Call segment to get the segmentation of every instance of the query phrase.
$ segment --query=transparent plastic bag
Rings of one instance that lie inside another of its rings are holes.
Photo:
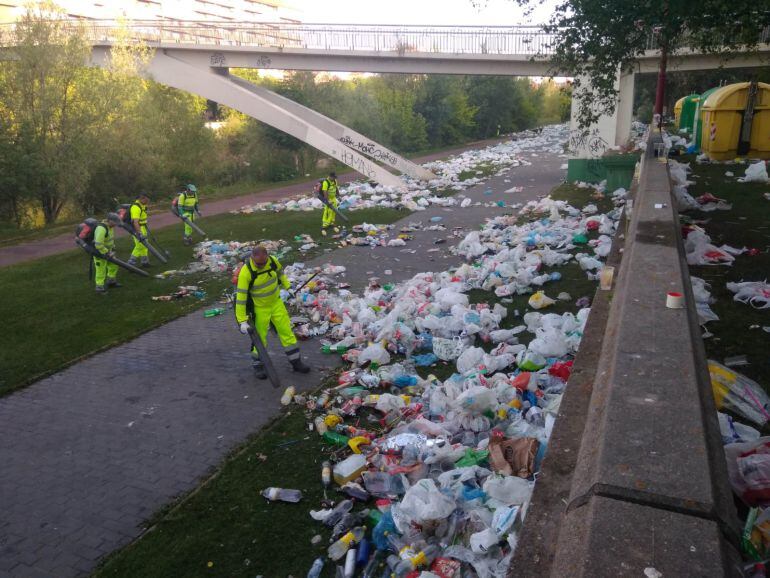
[[[446,361],[450,361],[458,358],[465,348],[465,345],[459,337],[452,339],[443,339],[445,338],[433,337],[433,353],[440,359]]]

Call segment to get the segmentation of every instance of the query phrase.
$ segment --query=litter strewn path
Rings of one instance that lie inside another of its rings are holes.
[[[190,490],[239,443],[262,426],[278,411],[280,392],[254,380],[248,359],[246,338],[237,333],[231,314],[206,320],[199,310],[0,400],[0,576],[32,578],[54,576],[62,578],[87,574],[103,556],[141,534],[140,524],[176,496]],[[405,247],[347,248],[317,259],[312,265],[332,261],[347,268],[346,280],[358,289],[372,274],[394,282],[412,277],[416,272],[447,269],[448,248],[463,237],[436,246],[433,241],[450,237],[453,227],[477,228],[486,216],[499,215],[507,210],[496,207],[434,208],[407,216],[396,226],[440,216],[447,231],[418,231]],[[462,193],[477,201],[524,202],[547,193],[563,179],[562,158],[551,154],[521,155],[534,164],[515,168]],[[304,391],[320,384],[321,372],[338,363],[338,356],[321,356],[317,340],[302,342],[302,353],[314,370],[308,377],[291,374],[280,350],[273,355],[287,384]],[[515,186],[524,187],[520,193],[501,193]],[[494,195],[483,194],[490,187]]]
[[[201,207],[207,217],[230,212],[245,205],[269,201],[276,201],[284,198],[311,194],[313,181],[265,190],[251,194],[208,202],[204,196],[201,200]],[[73,240],[74,234],[63,234],[55,236],[4,247],[0,247],[0,267],[3,267],[64,252],[75,248]],[[428,162],[507,140],[506,137],[474,142],[455,149],[445,150],[411,160],[418,163]],[[151,213],[151,223],[153,231],[170,226],[180,226],[179,219],[166,210],[160,213]],[[351,171],[339,174],[338,181],[342,184],[361,178],[361,174]],[[121,230],[118,235],[124,234]]]

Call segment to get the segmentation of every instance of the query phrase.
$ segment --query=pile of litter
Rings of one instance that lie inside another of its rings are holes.
[[[574,313],[550,314],[537,311],[555,302],[537,289],[560,278],[557,272],[544,272],[576,260],[592,279],[609,250],[625,194],[625,190],[614,195],[618,207],[605,215],[590,205],[582,210],[548,198],[526,204],[524,213],[536,219],[525,224],[513,217],[497,217],[463,239],[456,252],[469,262],[442,273],[421,273],[401,283],[383,284],[374,278],[360,296],[340,286],[344,267],[326,266],[297,297],[302,312],[297,329],[302,335],[327,335],[323,352],[340,354],[351,366],[338,377],[338,384],[313,397],[286,392],[285,404],[293,402],[305,408],[313,429],[331,446],[331,459],[321,476],[330,487],[332,479],[345,498],[309,512],[313,519],[333,530],[327,558],[354,568],[358,558],[366,576],[381,575],[387,567],[396,576],[453,576],[462,569],[480,577],[505,576],[564,391],[589,313],[587,306]],[[471,303],[467,293],[474,289],[494,290],[498,296],[533,293],[528,303],[534,310],[519,316],[501,304]],[[452,363],[456,371],[446,379],[419,376],[418,367],[442,367]],[[317,272],[295,263],[285,270],[296,287]],[[282,499],[278,490],[265,491],[268,499]],[[314,563],[316,577],[325,563],[321,557]],[[302,494],[289,493],[286,500],[299,501]],[[573,299],[564,292],[558,299]]]
[[[354,182],[340,186],[340,210],[349,211],[378,207],[420,211],[432,206],[452,207],[459,206],[463,208],[471,204],[469,200],[443,195],[447,191],[461,191],[476,185],[485,180],[479,176],[461,180],[462,173],[477,172],[477,167],[484,165],[497,169],[497,174],[502,174],[512,167],[531,165],[531,162],[520,156],[528,152],[533,157],[539,152],[551,152],[563,155],[562,145],[567,139],[568,125],[552,125],[543,128],[539,134],[528,131],[514,135],[514,140],[466,152],[446,160],[427,163],[423,166],[436,174],[437,178],[426,183],[403,175],[404,189],[399,191],[387,186],[379,185],[373,186],[366,182]],[[323,207],[321,200],[309,195],[273,202],[265,202],[243,207],[233,213],[249,214],[260,211],[304,211],[317,210]]]
[[[189,297],[194,297],[200,299],[204,299],[206,296],[206,292],[196,285],[191,286],[179,286],[177,291],[173,293],[165,295],[155,296],[151,297],[153,301],[169,301]]]
[[[193,249],[194,260],[185,269],[173,270],[167,270],[155,276],[159,278],[166,278],[176,275],[184,275],[207,272],[212,273],[224,273],[233,269],[235,265],[243,261],[255,246],[262,245],[279,260],[292,251],[292,247],[282,240],[263,240],[244,242],[233,241],[225,242],[217,240],[199,242]]]

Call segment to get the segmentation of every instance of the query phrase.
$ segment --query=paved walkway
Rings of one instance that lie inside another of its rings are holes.
[[[235,447],[264,424],[278,411],[280,392],[252,378],[246,339],[237,332],[231,315],[205,319],[199,311],[169,323],[130,342],[97,355],[0,400],[0,576],[16,578],[64,578],[87,575],[103,556],[141,535],[141,523],[176,496],[191,490]],[[384,279],[403,280],[422,270],[445,270],[454,258],[447,254],[453,240],[436,246],[434,240],[448,237],[455,226],[475,228],[488,216],[506,211],[499,208],[472,207],[467,209],[434,208],[405,217],[404,223],[442,215],[447,232],[416,232],[414,241],[401,248],[345,248],[317,259],[315,263],[332,262],[348,266],[347,280],[358,290],[373,272]],[[540,153],[531,167],[519,167],[465,192],[475,200],[521,202],[546,193],[563,179],[562,159]],[[302,343],[303,356],[315,370],[306,377],[290,373],[288,363],[278,350],[273,353],[285,381],[305,391],[320,384],[320,374],[334,367],[339,358],[320,354],[317,340]],[[525,186],[522,193],[506,194],[499,192],[516,185]],[[496,192],[492,197],[482,193],[489,186]],[[426,253],[432,247],[442,248],[442,253]],[[392,269],[388,278],[382,272]]]
[[[281,199],[309,194],[312,190],[313,179],[302,183],[274,188],[242,196],[206,202],[205,195],[201,200],[201,208],[207,217],[236,210],[245,205],[269,201],[276,201]],[[0,267],[7,266],[64,252],[74,249],[73,234],[63,234],[0,248]],[[507,140],[507,138],[497,138],[473,142],[460,147],[441,151],[413,159],[416,163],[425,163]],[[181,226],[178,218],[169,211],[164,210],[160,212],[151,212],[151,226],[154,231],[173,225]],[[345,183],[362,178],[359,173],[351,171],[339,175],[339,183]],[[117,236],[127,235],[124,231],[117,230]]]

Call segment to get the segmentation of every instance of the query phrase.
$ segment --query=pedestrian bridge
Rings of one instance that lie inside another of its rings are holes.
[[[434,175],[378,143],[306,107],[229,74],[229,68],[394,73],[541,76],[554,75],[551,59],[555,51],[556,34],[536,26],[432,26],[362,25],[168,20],[119,22],[95,20],[71,20],[72,28],[82,31],[93,45],[93,64],[107,67],[109,49],[118,42],[142,42],[155,50],[146,72],[156,81],[229,106],[296,137],[358,171],[367,178],[392,187],[404,186],[394,172],[429,181]],[[609,147],[623,144],[627,140],[631,125],[635,74],[656,71],[658,63],[657,38],[650,34],[645,52],[639,55],[632,70],[618,72],[618,102],[614,114],[602,118],[589,133],[603,145],[599,154]],[[769,30],[763,30],[759,50],[723,61],[720,56],[684,50],[669,57],[669,71],[678,71],[766,65],[770,55]],[[0,46],[10,47],[13,43],[13,24],[0,25]],[[584,147],[571,151],[576,158],[595,156],[596,152]],[[572,124],[575,129],[576,108],[573,101]]]

